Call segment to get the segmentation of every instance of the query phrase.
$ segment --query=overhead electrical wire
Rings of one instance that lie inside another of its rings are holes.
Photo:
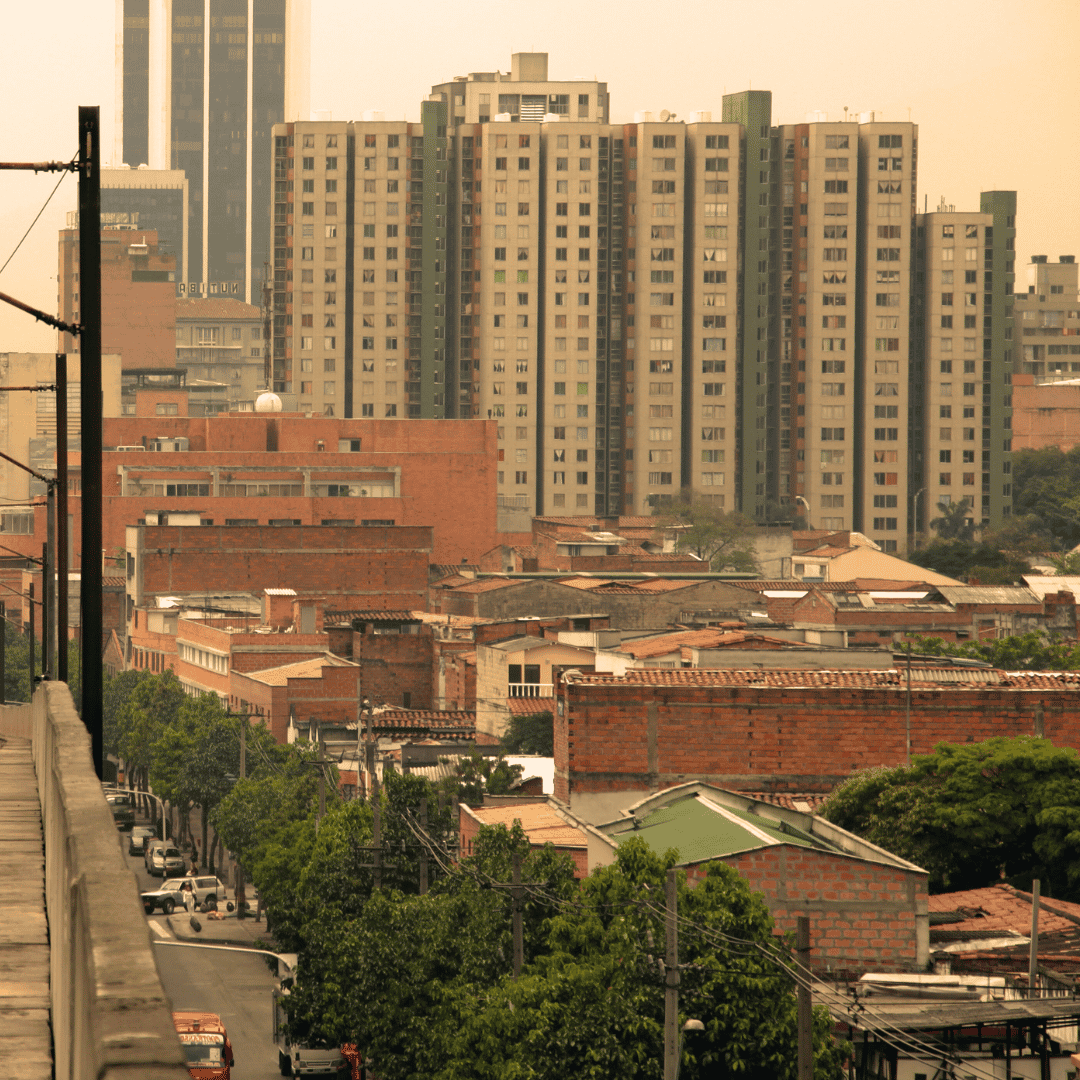
[[[20,239],[6,261],[0,269],[0,275],[4,272],[47,207],[58,189],[68,174],[68,170],[63,170],[57,183],[52,190],[42,206],[26,231]],[[72,163],[77,159],[73,156]]]

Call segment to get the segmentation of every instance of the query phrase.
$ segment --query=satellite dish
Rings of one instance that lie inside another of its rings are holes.
[[[671,113],[667,110],[662,110],[659,115],[660,121],[665,122],[669,121],[671,117]]]

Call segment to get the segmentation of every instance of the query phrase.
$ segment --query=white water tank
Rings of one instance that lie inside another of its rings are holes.
[[[259,395],[255,402],[255,412],[260,413],[274,413],[281,412],[283,407],[280,397],[276,394],[270,391],[266,391]]]

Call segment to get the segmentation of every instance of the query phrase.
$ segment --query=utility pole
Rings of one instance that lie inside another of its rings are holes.
[[[103,775],[102,554],[102,448],[100,180],[100,109],[96,106],[79,107],[79,217],[80,333],[82,504],[82,564],[81,571],[82,649],[81,660],[82,718],[90,734],[92,759],[100,779]]]
[[[512,888],[511,892],[512,906],[513,960],[513,976],[515,980],[520,977],[523,965],[523,940],[522,907],[523,890],[521,886],[521,865],[522,861],[520,853],[513,853],[512,858]]]
[[[907,641],[906,674],[906,764],[909,768],[911,764],[911,669],[912,641]]]
[[[325,814],[326,810],[325,763],[325,742],[320,738],[318,742],[318,755],[317,760],[318,764],[319,776],[318,810],[316,822],[316,832]]]
[[[237,919],[246,919],[246,884],[242,865],[238,860],[236,868],[236,877],[235,890]],[[239,779],[242,780],[246,778],[246,734],[248,723],[248,714],[240,714],[240,746]]]
[[[667,872],[665,887],[666,915],[665,994],[664,1055],[664,1080],[677,1080],[680,1056],[678,1015],[679,977],[677,915],[677,884],[676,871],[670,868]]]
[[[797,961],[801,969],[797,993],[798,1064],[797,1069],[798,1080],[813,1080],[812,1025],[812,997],[809,982],[810,953],[811,949],[809,917],[801,916],[797,918],[796,941]]]
[[[6,703],[6,604],[0,600],[0,705]]]
[[[51,641],[50,626],[51,575],[49,542],[45,541],[42,545],[42,627],[41,644],[43,680],[50,677]],[[53,511],[51,498],[47,498],[47,536],[51,536]]]
[[[55,677],[66,684],[69,678],[68,661],[68,638],[69,616],[68,607],[69,563],[68,508],[68,444],[67,355],[59,352],[55,359],[56,405],[56,517],[55,538],[57,585],[57,605],[56,620],[58,643],[57,663]]]
[[[30,638],[29,643],[29,675],[30,681],[29,686],[30,696],[32,700],[34,689],[35,655],[35,626],[36,618],[34,609],[35,601],[35,588],[32,581],[28,585],[29,595]]]
[[[420,852],[419,885],[420,896],[426,894],[428,890],[428,852],[426,844],[426,839],[428,820],[428,803],[426,798],[421,798],[419,806],[419,816],[422,833],[425,834],[425,839],[421,839]]]
[[[1032,885],[1032,915],[1029,960],[1029,985],[1028,994],[1029,998],[1035,996],[1038,962],[1038,938],[1039,934],[1038,925],[1041,884],[1041,879],[1034,879]]]

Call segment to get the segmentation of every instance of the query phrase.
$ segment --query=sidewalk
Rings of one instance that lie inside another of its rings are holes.
[[[51,1080],[53,1069],[52,1038],[50,1024],[50,950],[45,906],[43,834],[37,783],[29,739],[0,736],[0,1063],[2,1074],[26,1080]]]
[[[266,919],[256,922],[253,917],[238,919],[235,912],[221,912],[224,916],[222,920],[211,919],[208,914],[197,912],[193,916],[184,911],[178,911],[164,920],[178,941],[257,948],[277,952],[278,948],[272,936],[266,929]],[[199,932],[190,925],[193,917],[198,921],[202,928]]]

